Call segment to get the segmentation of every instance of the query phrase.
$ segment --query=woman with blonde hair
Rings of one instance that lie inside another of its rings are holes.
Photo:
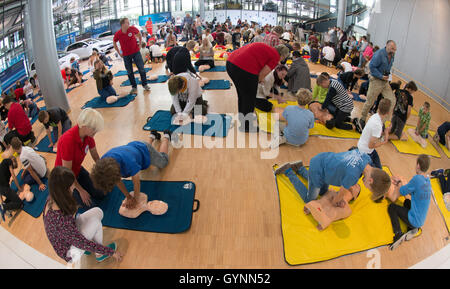
[[[212,45],[206,36],[202,41],[202,45],[199,48],[200,55],[199,59],[196,63],[195,61],[195,66],[199,67],[203,65],[206,65],[210,67],[208,69],[216,67],[215,66],[214,61],[214,51]]]
[[[74,174],[76,178],[74,184],[75,188],[74,192],[74,196],[79,205],[89,208],[92,204],[92,198],[98,201],[104,198],[104,193],[94,187],[88,171],[81,166],[88,152],[96,163],[100,158],[96,148],[96,144],[94,138],[95,134],[103,129],[104,125],[104,120],[101,114],[97,111],[90,108],[82,110],[78,118],[77,125],[70,129],[62,135],[58,142],[55,166],[63,166],[71,170]]]

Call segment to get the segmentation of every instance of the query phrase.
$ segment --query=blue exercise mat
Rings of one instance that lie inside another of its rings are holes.
[[[167,79],[168,81],[170,77],[166,75],[158,75],[158,79],[156,80],[148,80],[148,83],[152,84],[155,83],[163,83],[167,81]]]
[[[116,77],[129,75],[128,74],[128,72],[126,70],[122,70],[113,75]],[[152,70],[152,68],[144,68],[144,69],[146,73]],[[139,71],[135,71],[134,74],[139,74]]]
[[[53,153],[57,153],[53,151],[53,147],[49,147],[50,141],[49,143],[49,139],[47,135],[45,135],[45,137],[38,143],[36,147],[34,147],[35,150],[40,152]],[[51,134],[53,141],[53,143],[55,143],[57,139],[57,129],[54,129],[52,133]]]
[[[34,199],[30,202],[24,201],[24,205],[23,210],[33,217],[37,218],[41,215],[44,210],[45,205],[49,194],[48,187],[48,180],[49,179],[45,178],[40,180],[47,186],[46,190],[40,191],[37,184],[31,186],[31,190],[34,195]],[[22,169],[17,177],[19,184],[23,185],[21,179],[21,175],[23,171]],[[13,181],[10,187],[15,191],[17,191],[17,187]]]
[[[96,97],[93,99],[87,102],[83,105],[82,109],[89,108],[102,108],[119,107],[123,107],[127,105],[136,98],[136,95],[132,95],[130,94],[126,96],[121,98],[116,102],[112,104],[108,104],[104,99],[103,101],[101,97]]]
[[[90,71],[91,70],[86,70],[81,73],[84,75],[85,75],[89,73]]]
[[[363,102],[367,101],[359,97],[359,94],[357,93],[352,92],[353,98],[354,101]]]
[[[226,80],[210,80],[210,82],[202,87],[203,90],[225,90],[230,89],[231,86],[230,81]]]
[[[172,114],[168,111],[159,110],[155,113],[153,117],[149,118],[147,123],[142,129],[148,131],[154,130],[162,132],[162,131],[169,130],[172,132],[176,131],[178,133],[208,136],[222,137],[226,137],[231,126],[231,122],[232,118],[224,114],[206,114],[207,121],[203,124],[192,123],[182,126],[172,124]]]
[[[149,84],[162,83],[166,82],[170,77],[166,75],[158,75],[158,79],[156,80],[151,81],[148,79],[147,78],[147,83]],[[122,83],[121,86],[122,87],[127,86],[131,86],[131,83],[129,79],[128,79]],[[140,79],[141,78],[136,78],[136,84],[141,85],[142,83]]]
[[[226,70],[226,66],[216,66],[208,70],[203,71],[205,72],[225,72]],[[196,65],[196,69],[197,73],[199,71],[199,67],[197,66]]]
[[[147,211],[142,213],[139,217],[132,219],[124,217],[119,214],[120,207],[125,197],[121,191],[116,187],[100,202],[99,207],[103,210],[104,216],[102,222],[104,226],[115,228],[141,231],[163,233],[180,233],[188,230],[191,225],[193,212],[197,211],[199,207],[199,201],[194,199],[196,187],[194,183],[190,182],[171,182],[149,181],[141,181],[141,192],[147,194],[148,201],[159,200],[166,202],[168,205],[168,210],[166,214],[160,216],[156,216]],[[133,185],[131,181],[123,180],[128,191],[133,191]],[[197,203],[196,210],[193,209],[195,203]]]

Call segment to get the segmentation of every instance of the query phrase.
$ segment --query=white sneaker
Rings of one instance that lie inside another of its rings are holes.
[[[144,86],[143,87],[145,91],[150,91],[151,89],[151,88],[148,84]]]

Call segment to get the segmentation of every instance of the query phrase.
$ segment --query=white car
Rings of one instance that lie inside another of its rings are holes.
[[[80,58],[77,54],[71,53],[67,53],[59,51],[58,52],[58,59],[60,67],[61,70],[65,68],[66,67],[71,67],[70,59],[74,57],[76,61],[80,59]],[[33,77],[36,73],[36,69],[34,61],[30,66],[29,72],[30,77]]]
[[[98,40],[90,38],[72,44],[66,47],[65,52],[68,53],[73,53],[78,55],[81,59],[85,59],[91,56],[93,51],[95,50],[101,53],[106,53],[113,49],[113,42],[109,40]]]
[[[108,40],[113,41],[114,36],[111,31],[107,31],[103,33],[102,33],[98,36],[98,40]]]

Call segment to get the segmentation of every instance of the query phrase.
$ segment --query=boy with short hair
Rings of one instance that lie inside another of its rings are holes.
[[[148,168],[153,165],[161,169],[166,167],[169,161],[168,150],[171,137],[170,131],[165,131],[160,147],[158,152],[153,146],[153,141],[161,139],[161,135],[155,131],[151,131],[150,142],[135,141],[123,146],[117,147],[110,150],[103,155],[101,159],[96,162],[92,170],[91,176],[95,187],[100,190],[106,193],[111,192],[116,185],[126,197],[126,201],[125,206],[129,209],[134,209],[137,203],[135,198],[136,194],[140,193],[140,177],[139,172]],[[132,179],[134,190],[134,196],[129,193],[121,179],[129,177],[133,178]]]
[[[384,124],[389,116],[390,109],[391,105],[391,101],[387,98],[381,100],[378,108],[378,112],[370,117],[369,120],[363,130],[360,138],[358,142],[358,148],[361,152],[366,153],[370,156],[375,167],[380,169],[382,168],[380,159],[378,154],[375,148],[382,146],[388,142],[388,136],[389,130],[384,128]],[[384,138],[382,138],[384,129]]]
[[[415,141],[421,145],[424,149],[427,146],[428,130],[431,118],[430,108],[430,104],[428,102],[424,102],[423,106],[420,108],[418,116],[418,122],[415,130],[411,128],[412,129],[408,129],[408,132],[413,139]]]
[[[13,152],[19,154],[21,161],[24,167],[21,178],[24,184],[31,186],[34,184],[38,184],[40,191],[44,191],[46,188],[42,181],[47,175],[47,171],[46,160],[42,156],[35,152],[32,148],[23,146],[19,138],[16,137],[11,140],[11,145]]]
[[[242,36],[240,31],[241,29],[239,25],[238,24],[235,28],[235,32],[232,35],[232,40],[233,50],[239,49],[241,45],[240,40],[241,42],[241,36]]]
[[[345,88],[336,80],[331,79],[321,74],[317,79],[317,85],[323,88],[328,89],[327,95],[322,105],[322,109],[327,109],[334,117],[333,119],[326,122],[326,127],[329,129],[335,128],[346,130],[352,130],[356,127],[350,123],[351,121],[350,116],[352,111],[354,107],[353,100],[348,94]]]
[[[304,167],[302,161],[294,163],[286,163],[276,170],[274,174],[286,174],[305,203],[315,200],[319,195],[323,195],[327,192],[330,185],[341,187],[340,188],[337,195],[333,200],[333,205],[341,207],[345,206],[344,196],[349,193],[350,188],[356,184],[363,174],[363,183],[372,193],[371,199],[374,201],[381,199],[391,186],[391,178],[385,171],[371,166],[371,158],[366,154],[355,149],[348,151],[339,153],[329,152],[320,153],[311,159],[309,170]],[[295,173],[299,174],[308,181],[308,188],[301,182]]]
[[[417,91],[417,86],[412,80],[406,84],[404,89],[399,91],[395,94],[396,98],[396,103],[394,108],[389,131],[390,131],[389,139],[400,140],[406,141],[408,138],[403,134],[403,130],[408,118],[409,118],[413,104],[413,100],[412,93]]]
[[[273,149],[277,147],[281,144],[287,143],[296,146],[301,146],[308,140],[309,134],[309,129],[314,128],[314,115],[310,110],[306,109],[306,105],[310,103],[312,98],[311,92],[307,89],[301,88],[295,96],[297,98],[298,106],[293,105],[289,106],[284,109],[275,108],[275,112],[279,114],[280,121],[284,121],[286,123],[280,123],[280,135],[275,137],[271,144],[271,148]]]
[[[51,108],[46,111],[44,110],[40,111],[38,117],[39,122],[43,124],[45,128],[50,142],[49,147],[56,147],[57,142],[61,137],[64,133],[72,127],[72,123],[66,112],[62,108],[54,107],[56,108]],[[56,140],[54,144],[52,134],[52,132]],[[50,127],[53,127],[51,132]]]
[[[418,157],[415,170],[416,170],[416,175],[407,184],[403,184],[400,179],[394,179],[396,190],[398,190],[401,196],[411,195],[411,200],[406,199],[401,207],[392,202],[387,209],[390,217],[394,234],[393,242],[390,247],[391,251],[399,246],[404,240],[409,240],[419,235],[426,218],[429,206],[431,195],[431,185],[430,180],[426,174],[430,166],[430,159],[428,155],[423,154]],[[408,225],[407,233],[403,233],[400,226],[399,219],[400,219]]]

